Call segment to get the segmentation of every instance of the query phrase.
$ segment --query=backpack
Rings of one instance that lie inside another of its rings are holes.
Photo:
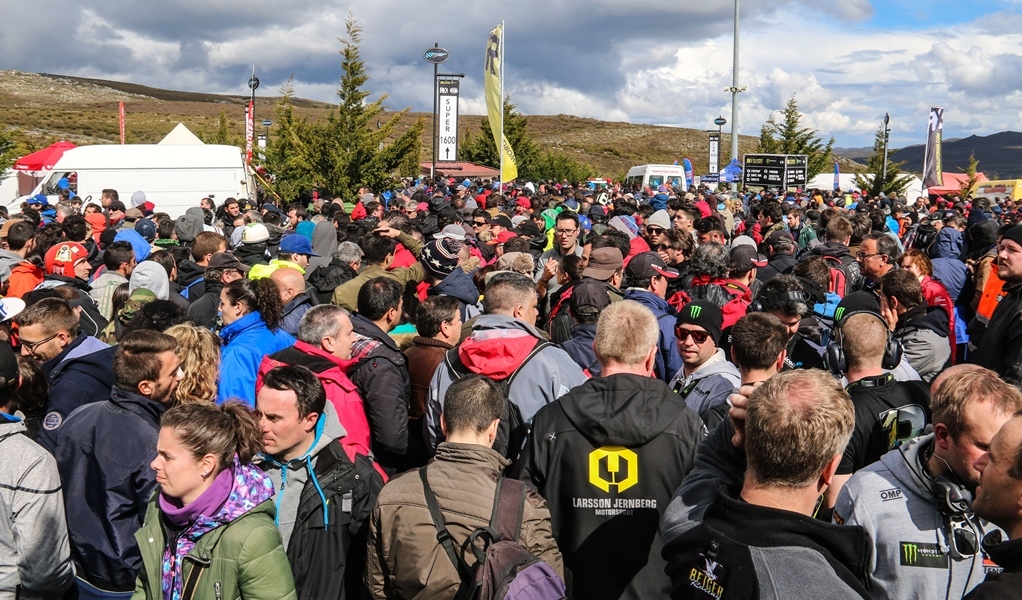
[[[512,382],[525,365],[543,349],[554,344],[543,340],[537,340],[536,344],[519,366],[505,380],[493,380],[501,388],[505,401],[505,406],[501,416],[496,438],[493,445],[493,449],[513,462],[517,459],[525,442],[528,432],[528,426],[521,414],[519,407],[509,399],[510,389]],[[464,366],[458,354],[458,346],[446,352],[444,360],[451,373],[451,383],[473,373]]]
[[[204,276],[203,276],[196,279],[181,290],[180,294],[183,298],[191,300],[190,295],[190,289],[194,286],[199,283],[204,282]]]
[[[828,292],[834,293],[843,298],[852,291],[850,288],[850,278],[843,263],[839,258],[832,256],[822,255],[828,266],[830,275],[828,288]]]
[[[437,531],[437,538],[461,577],[462,582],[455,596],[455,600],[559,599],[566,597],[565,584],[549,565],[526,550],[518,542],[526,499],[526,488],[524,482],[498,477],[493,509],[488,526],[474,529],[468,539],[468,544],[477,562],[469,569],[459,558],[438,505],[435,495],[428,484],[427,467],[420,467],[419,473],[423,486],[426,503]]]
[[[931,246],[937,239],[939,232],[933,225],[927,224],[920,224],[910,229],[905,236],[904,245],[907,248],[913,248],[918,249],[927,254]]]

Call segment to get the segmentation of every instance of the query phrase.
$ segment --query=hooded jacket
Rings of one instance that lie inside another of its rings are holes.
[[[998,566],[1002,568],[1003,572],[988,571],[983,583],[966,596],[965,600],[1005,600],[1015,598],[1018,594],[1022,580],[1022,539],[1005,540],[1001,530],[996,530],[983,537],[983,549]]]
[[[282,364],[304,366],[313,372],[324,386],[326,397],[332,406],[334,413],[345,433],[343,443],[346,448],[353,448],[356,453],[371,456],[370,432],[363,401],[356,387],[347,376],[348,371],[357,361],[337,358],[318,348],[298,339],[293,346],[264,357],[260,365],[257,387],[261,387],[262,377],[271,369]]]
[[[313,303],[305,293],[299,293],[294,297],[284,306],[282,315],[280,328],[293,336],[297,336],[299,323],[306,312],[313,307]]]
[[[310,277],[316,270],[329,264],[338,247],[337,232],[331,221],[321,221],[315,225],[312,233],[311,244],[313,252],[320,255],[319,257],[310,257],[308,266],[306,267],[305,278],[307,282]]]
[[[576,598],[666,598],[671,590],[664,569],[666,564],[660,557],[662,543],[659,524],[672,495],[693,466],[697,447],[706,432],[702,422],[661,380],[632,374],[616,374],[588,381],[568,392],[554,403],[541,408],[534,418],[532,431],[520,461],[521,479],[531,482],[550,505],[554,534],[564,557],[565,567],[573,573]]]
[[[45,448],[52,450],[56,432],[70,414],[83,405],[108,398],[114,382],[112,366],[116,349],[97,339],[81,332],[58,356],[40,365],[49,383],[47,410],[38,441]]]
[[[198,265],[191,260],[186,260],[180,262],[177,266],[178,273],[177,282],[182,288],[188,290],[188,298],[191,302],[200,297],[205,293],[204,279],[205,275],[205,267]],[[202,277],[204,281],[197,281]]]
[[[597,327],[596,325],[575,324],[571,330],[571,338],[557,345],[562,349],[585,371],[592,377],[598,377],[601,371],[601,366],[598,361],[593,344],[595,342]]]
[[[89,295],[97,305],[99,312],[109,321],[113,316],[113,310],[112,299],[115,291],[119,285],[129,282],[128,279],[116,271],[105,270],[90,285]]]
[[[936,242],[931,246],[929,253],[933,267],[933,277],[944,285],[953,301],[957,302],[959,296],[966,283],[968,276],[968,270],[965,264],[960,258],[964,244],[962,233],[951,227],[944,227],[939,231]]]
[[[929,382],[944,369],[951,366],[951,351],[949,341],[950,332],[947,313],[942,307],[929,306],[924,302],[900,315],[893,335],[902,345],[904,352],[904,358],[919,374],[923,381]]]
[[[73,581],[63,500],[60,490],[60,480],[54,458],[27,437],[25,422],[0,411],[0,454],[4,457],[0,464],[0,597],[32,599],[61,598]]]
[[[209,280],[204,282],[205,293],[201,297],[193,298],[187,310],[187,314],[190,320],[198,326],[213,330],[216,326],[220,307],[220,294],[224,286],[222,282]]]
[[[655,376],[663,381],[667,381],[684,365],[678,347],[674,331],[678,315],[677,311],[664,299],[651,292],[636,288],[627,288],[624,294],[624,300],[633,300],[649,308],[657,319],[660,332],[654,372]]]
[[[470,336],[458,346],[457,351],[462,364],[470,371],[500,381],[507,379],[534,349],[544,336],[533,326],[507,315],[485,314],[477,317]],[[554,346],[547,346],[539,351],[517,374],[509,388],[509,398],[518,408],[525,422],[531,422],[532,418],[541,407],[554,401],[587,379],[579,366],[562,350]],[[437,369],[430,384],[429,403],[426,415],[426,443],[434,449],[444,438],[440,425],[444,396],[454,377],[454,373],[446,363],[442,363]]]
[[[924,467],[924,457],[934,442],[931,434],[913,440],[882,456],[880,460],[855,473],[840,491],[834,512],[834,521],[838,524],[863,526],[874,542],[875,551],[868,565],[871,592],[874,598],[960,598],[983,580],[984,569],[982,553],[959,559],[948,555],[950,532],[936,506],[932,489],[933,479]],[[990,527],[977,516],[976,520],[984,528]]]
[[[446,295],[457,299],[460,303],[461,321],[465,322],[482,313],[482,307],[479,301],[480,296],[479,291],[471,276],[460,267],[456,268],[442,280],[429,288],[428,296]]]
[[[780,275],[789,274],[798,264],[794,254],[783,254],[777,253],[772,256],[766,266],[757,271],[756,280],[765,283]]]
[[[685,376],[683,369],[679,369],[669,383],[669,387],[679,394],[686,404],[690,408],[700,415],[708,409],[725,402],[730,394],[734,393],[741,383],[741,375],[737,368],[726,359],[723,349],[718,348],[714,355],[689,376]]]
[[[279,534],[274,524],[273,490],[266,475],[252,465],[239,465],[235,462],[233,492],[219,512],[211,519],[205,519],[211,529],[202,534],[182,561],[179,578],[187,582],[194,569],[202,569],[190,600],[222,600],[236,598],[256,600],[297,600],[294,582]],[[135,535],[144,563],[136,583],[132,600],[162,600],[166,598],[162,588],[165,549],[168,543],[158,502],[159,494],[154,492],[147,506],[144,525]]]
[[[269,259],[266,252],[267,245],[264,241],[259,243],[245,244],[241,244],[235,248],[233,253],[236,258],[243,263],[251,267],[257,265],[269,265]]]
[[[217,403],[221,404],[229,399],[239,399],[254,407],[257,375],[263,356],[287,348],[295,343],[294,337],[281,329],[270,331],[257,310],[240,318],[222,329],[220,335],[223,342]]]
[[[1022,283],[1004,286],[1006,294],[997,305],[980,344],[970,359],[972,363],[991,369],[1007,382],[1017,386],[1022,385]]]
[[[313,287],[320,293],[321,297],[326,298],[332,296],[334,290],[339,286],[357,276],[358,273],[348,265],[342,263],[336,260],[332,260],[329,264],[318,267],[315,271],[311,273],[308,279],[308,284]]]
[[[846,293],[862,290],[865,284],[865,277],[862,273],[859,264],[846,245],[839,242],[827,241],[810,249],[810,255],[836,258],[840,261],[847,275],[848,280]]]
[[[44,272],[42,268],[31,262],[26,260],[23,260],[11,266],[11,274],[9,288],[6,296],[20,298],[26,293],[35,289],[44,279]]]
[[[437,533],[425,502],[424,491],[419,474],[414,470],[393,479],[381,492],[371,517],[366,584],[374,598],[415,598],[443,600],[453,599],[461,583],[461,577],[437,540]],[[456,548],[464,548],[471,531],[489,523],[494,504],[497,478],[509,462],[489,447],[468,444],[444,443],[437,448],[436,459],[427,466],[427,477]],[[527,488],[518,542],[528,551],[545,562],[563,579],[563,560],[551,531],[550,516],[546,501],[531,488]],[[477,562],[471,551],[460,555],[468,567]]]
[[[150,465],[156,454],[160,418],[165,411],[165,406],[133,392],[114,387],[105,402],[94,402],[78,409],[56,433],[52,452],[56,461],[63,487],[71,550],[77,576],[94,586],[109,591],[132,591],[141,560],[134,534],[142,524],[147,502],[156,486],[155,475]]]

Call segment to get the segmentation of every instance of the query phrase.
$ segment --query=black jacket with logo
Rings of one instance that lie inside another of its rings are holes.
[[[1007,600],[1019,597],[1019,591],[1022,586],[1022,539],[1004,540],[1001,530],[995,530],[984,537],[982,544],[984,550],[999,567],[1003,568],[1003,572],[988,571],[984,581],[965,597],[965,600]]]
[[[631,374],[616,374],[588,381],[543,408],[534,416],[532,433],[518,464],[522,480],[530,481],[547,500],[551,513],[553,532],[573,578],[576,598],[664,598],[670,589],[661,552],[660,520],[676,489],[693,466],[697,447],[706,433],[701,420],[663,381]]]

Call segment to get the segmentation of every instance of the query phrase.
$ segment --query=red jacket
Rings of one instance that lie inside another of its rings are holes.
[[[928,276],[924,276],[921,281],[922,293],[928,306],[934,306],[942,308],[948,314],[950,335],[948,336],[951,348],[951,358],[953,364],[955,362],[956,350],[956,337],[955,330],[956,324],[954,312],[954,303],[944,285],[938,281]]]
[[[370,430],[362,399],[355,386],[346,375],[347,369],[357,361],[339,359],[314,346],[299,340],[293,346],[264,357],[260,366],[256,386],[257,393],[262,386],[263,377],[269,370],[282,365],[300,365],[309,368],[317,377],[325,388],[327,400],[333,404],[347,435],[339,441],[353,461],[355,453],[370,456]]]

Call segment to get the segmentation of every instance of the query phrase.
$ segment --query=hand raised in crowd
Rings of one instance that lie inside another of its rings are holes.
[[[895,331],[898,321],[898,316],[895,310],[890,305],[885,296],[881,294],[879,299],[880,301],[881,313],[890,331]]]
[[[375,229],[374,229],[372,233],[381,237],[392,238],[397,238],[400,233],[400,230],[384,225],[382,225]]]
[[[754,389],[764,382],[760,381],[749,384],[745,384],[740,387],[737,393],[731,395],[728,401],[731,406],[729,412],[729,416],[733,424],[736,431],[732,438],[732,444],[739,449],[744,449],[745,437],[745,425],[749,399]]]
[[[551,258],[547,260],[544,268],[544,272],[542,277],[544,281],[549,281],[556,278],[560,264],[556,259]]]

